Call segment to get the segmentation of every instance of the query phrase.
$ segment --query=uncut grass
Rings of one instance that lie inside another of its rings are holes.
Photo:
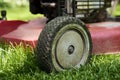
[[[35,59],[35,55],[33,49],[29,46],[23,47],[23,45],[21,44],[16,46],[4,44],[0,44],[0,80],[119,80],[120,78],[120,54],[114,55],[101,55],[97,56],[93,55],[91,59],[90,63],[84,66],[80,66],[82,67],[79,69],[73,69],[58,73],[54,73],[47,74],[39,69],[37,65],[37,63]]]

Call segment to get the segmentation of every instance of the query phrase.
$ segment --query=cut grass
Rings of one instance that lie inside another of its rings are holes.
[[[3,80],[119,80],[120,78],[120,54],[116,55],[93,55],[91,59],[90,63],[84,66],[80,66],[82,67],[79,69],[73,69],[66,71],[58,73],[57,74],[53,72],[54,73],[47,74],[41,71],[38,67],[35,59],[35,55],[33,49],[29,46],[23,47],[23,45],[21,44],[16,46],[16,47],[12,45],[5,45],[1,44],[0,47],[0,79]]]

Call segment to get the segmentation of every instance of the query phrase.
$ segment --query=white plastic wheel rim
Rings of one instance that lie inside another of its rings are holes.
[[[84,46],[83,41],[80,34],[77,32],[73,30],[68,30],[70,31],[67,31],[62,35],[57,44],[56,49],[56,58],[57,62],[59,65],[60,66],[63,68],[69,68],[73,67],[79,63],[81,59],[83,51]],[[73,46],[74,48],[70,54],[69,52],[69,47],[70,47]]]
[[[80,65],[84,65],[86,62],[88,58],[89,55],[89,51],[90,51],[90,43],[89,43],[89,38],[87,32],[84,29],[84,28],[77,24],[69,24],[65,26],[61,30],[59,30],[59,32],[58,31],[54,39],[52,46],[52,50],[51,53],[52,53],[52,63],[53,63],[53,65],[56,71],[62,71],[66,69],[73,68],[74,67],[75,68],[76,67],[76,68],[79,68],[80,67]],[[68,44],[70,46],[71,45],[74,44],[75,50],[78,50],[78,51],[76,51],[76,52],[79,52],[80,51],[81,53],[75,53],[75,52],[70,55],[68,54]],[[77,40],[77,39],[75,39],[75,40],[71,38],[69,38],[72,39],[72,40],[66,40],[66,39],[68,39],[69,37],[73,37],[73,38],[76,38],[76,37],[80,39]],[[64,48],[61,47],[63,46],[64,43],[66,44],[66,46],[64,45]],[[69,34],[69,37],[68,38],[65,37]],[[66,56],[70,58],[64,59],[64,58],[66,58],[65,56]],[[71,58],[71,56],[74,56],[73,59],[70,59]],[[66,38],[66,39],[62,39],[62,38]],[[62,51],[62,55],[61,55],[61,51]],[[75,34],[75,35],[72,35],[72,34]],[[63,43],[60,42],[63,41]],[[72,40],[74,40],[73,42]],[[78,44],[76,44],[78,42]],[[75,55],[77,55],[77,57]],[[65,60],[64,62],[63,60]],[[67,61],[69,61],[69,63]],[[78,49],[79,46],[79,49]],[[62,63],[61,60],[62,60]],[[74,42],[75,41],[75,43]],[[78,55],[78,54],[80,54]],[[73,59],[75,59],[73,60]],[[75,35],[76,35],[76,36]],[[66,40],[66,41],[65,40]],[[79,41],[78,40],[79,40]],[[65,42],[64,41],[65,41]],[[79,44],[80,43],[80,44]],[[76,58],[75,58],[76,57]],[[63,60],[62,59],[63,59]],[[70,60],[69,59],[70,59]],[[70,61],[71,60],[71,61]],[[72,62],[73,61],[73,62]]]

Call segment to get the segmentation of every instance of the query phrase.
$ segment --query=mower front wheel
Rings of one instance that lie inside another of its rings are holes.
[[[40,35],[37,46],[36,51],[37,62],[38,62],[40,68],[45,71],[49,72],[56,71],[61,71],[72,68],[77,67],[79,68],[81,64],[82,65],[83,65],[89,60],[92,49],[91,37],[89,32],[85,25],[84,25],[82,21],[73,17],[58,17],[52,20],[53,21],[48,22]]]

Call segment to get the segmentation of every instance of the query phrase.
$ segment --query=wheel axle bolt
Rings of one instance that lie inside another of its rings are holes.
[[[75,49],[73,45],[70,45],[68,48],[68,52],[70,55],[73,54],[74,50]]]

